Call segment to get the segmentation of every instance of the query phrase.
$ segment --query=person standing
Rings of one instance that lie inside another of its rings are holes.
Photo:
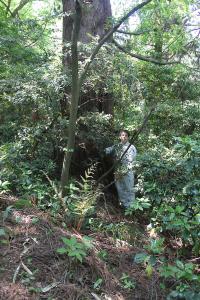
[[[117,190],[120,203],[126,208],[129,208],[135,199],[134,182],[133,162],[134,162],[137,152],[135,146],[130,144],[129,141],[129,132],[126,130],[121,130],[119,134],[120,143],[112,146],[105,149],[105,153],[108,155],[112,155],[116,161],[118,161],[126,150],[128,150],[127,151],[123,157],[119,162],[116,167],[115,172],[114,170],[115,183]]]

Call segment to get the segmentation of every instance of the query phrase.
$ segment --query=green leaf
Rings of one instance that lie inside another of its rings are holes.
[[[2,240],[0,240],[0,243],[5,245],[9,244],[9,241],[4,239]]]
[[[152,265],[150,266],[154,266],[156,264],[157,260],[156,256],[151,255],[148,261],[149,263],[150,264]]]
[[[149,255],[145,253],[139,253],[135,255],[134,258],[134,262],[140,264],[138,263],[143,263]]]
[[[61,237],[62,240],[67,246],[70,240],[65,237]]]
[[[103,281],[103,279],[102,278],[98,278],[94,284],[93,287],[94,289],[98,289],[102,283]]]
[[[39,222],[39,219],[36,217],[34,217],[31,222],[33,224],[35,224]]]
[[[32,204],[30,200],[24,199],[20,199],[16,201],[13,205],[14,207],[19,209],[28,207],[32,207]]]
[[[79,253],[78,255],[77,253],[76,257],[82,264],[82,257]]]
[[[142,203],[143,208],[148,208],[152,205],[150,203]]]
[[[153,266],[152,268],[151,264],[148,264],[145,270],[146,273],[148,278],[151,278],[153,273]]]
[[[83,238],[83,242],[86,247],[87,248],[91,249],[93,246],[92,242],[93,240],[93,239],[87,236],[84,236]]]
[[[62,247],[63,248],[59,248],[56,250],[59,254],[63,254],[67,253],[67,250],[66,249]]]
[[[176,263],[177,267],[179,267],[182,271],[184,268],[184,264],[179,260],[177,260]]]
[[[76,245],[78,243],[76,237],[71,237],[70,241],[69,239],[71,245]]]

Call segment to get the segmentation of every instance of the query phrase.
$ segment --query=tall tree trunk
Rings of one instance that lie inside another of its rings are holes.
[[[83,5],[79,36],[79,41],[86,44],[92,41],[92,37],[98,36],[101,38],[109,28],[108,23],[109,19],[112,15],[111,10],[110,0],[91,0],[89,5],[88,3]],[[65,73],[69,73],[71,69],[71,56],[69,52],[69,43],[71,42],[73,25],[73,16],[75,12],[74,0],[63,0],[63,11],[64,15],[63,20],[63,69]],[[92,110],[97,108],[99,111],[103,111],[106,113],[112,114],[113,108],[113,103],[111,95],[102,94],[97,96],[95,92],[90,90],[88,93],[82,95],[80,101],[81,106],[81,110],[87,111]],[[60,103],[62,115],[66,115],[67,107],[67,99],[65,95]],[[66,85],[64,95],[69,94],[70,87]],[[90,101],[91,97],[92,99],[96,98],[97,100]],[[87,102],[89,104],[83,104]]]
[[[83,6],[81,23],[80,26],[79,41],[84,43],[88,43],[91,41],[92,37],[97,36],[101,37],[105,34],[106,30],[106,26],[108,19],[112,16],[111,9],[110,0],[90,0],[91,4],[86,4]],[[72,0],[63,0],[63,11],[64,15],[63,20],[63,43],[68,43],[71,41],[73,24],[73,16],[75,12],[74,1]],[[68,65],[68,60],[64,58],[63,62]]]
[[[79,91],[78,63],[77,40],[78,40],[84,43],[89,43],[93,36],[99,36],[100,38],[105,34],[108,17],[111,17],[111,9],[110,0],[93,0],[91,4],[84,5],[82,8],[81,20],[77,20],[77,11],[75,11],[75,2],[72,0],[63,0],[63,11],[64,15],[63,20],[63,69],[65,74],[70,72],[72,76],[72,86],[66,86],[64,95],[72,93],[71,94],[70,116],[69,125],[69,129],[67,151],[64,156],[61,178],[61,191],[63,197],[65,193],[65,186],[68,181],[70,164],[75,142],[75,128],[79,98]],[[103,101],[101,110],[109,114],[112,110],[112,101],[107,101],[105,96],[105,101]],[[64,98],[60,101],[62,115],[65,116],[69,110],[67,107],[67,100],[65,95]],[[69,46],[72,40],[71,51],[69,53]],[[77,36],[77,30],[78,29],[79,33]],[[83,99],[86,97],[83,94]]]

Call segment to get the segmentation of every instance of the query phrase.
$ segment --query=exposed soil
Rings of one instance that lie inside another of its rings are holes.
[[[0,299],[4,300],[49,299],[61,300],[65,299],[98,300],[129,300],[138,299],[142,300],[155,299],[164,299],[159,287],[159,277],[155,272],[149,279],[145,272],[145,267],[134,263],[133,257],[137,253],[143,252],[140,245],[145,243],[146,237],[142,227],[131,220],[124,217],[121,211],[114,208],[110,209],[101,205],[95,217],[99,222],[110,224],[120,223],[136,234],[129,235],[128,231],[119,229],[118,235],[103,229],[91,232],[90,230],[83,232],[78,232],[72,228],[70,229],[65,229],[59,224],[55,224],[48,213],[41,212],[36,208],[29,208],[21,210],[12,210],[11,214],[6,216],[5,220],[1,217],[0,225],[6,232],[6,236],[0,236],[4,242],[0,244],[1,249],[0,254]],[[74,236],[80,241],[84,235],[90,236],[93,240],[93,247],[89,252],[83,263],[77,262],[65,255],[58,254],[56,250],[63,245],[61,237],[69,237]],[[12,204],[16,199],[8,196],[0,197],[0,208],[2,212],[7,206]],[[128,276],[129,280],[135,284],[135,287],[128,289],[121,278],[124,272]],[[103,279],[102,283],[98,286],[94,286],[98,279]],[[100,258],[99,254],[103,249],[106,257]],[[130,242],[129,236],[134,236]],[[120,238],[124,236],[123,240]]]

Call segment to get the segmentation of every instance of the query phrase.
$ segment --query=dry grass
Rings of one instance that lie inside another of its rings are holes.
[[[127,242],[117,240],[110,236],[105,232],[87,232],[87,234],[93,238],[93,248],[89,251],[88,255],[82,264],[74,261],[68,257],[63,255],[59,255],[56,251],[62,244],[60,237],[63,236],[69,237],[74,236],[80,241],[85,232],[77,232],[73,230],[66,230],[61,227],[53,225],[50,216],[46,213],[39,211],[35,208],[16,211],[2,225],[6,230],[8,245],[1,245],[0,260],[0,300],[10,299],[14,300],[31,299],[75,299],[87,300],[92,299],[111,300],[162,299],[157,283],[159,279],[155,275],[150,279],[147,278],[145,272],[140,266],[133,263],[133,255],[141,250],[139,247],[131,245]],[[101,209],[97,217],[108,222],[114,222],[122,220],[130,224],[130,220],[127,220],[117,211],[111,213],[106,209]],[[136,288],[133,290],[124,289],[120,280],[122,273],[128,274],[136,283]],[[104,260],[100,259],[98,253],[104,249],[108,254],[108,259]],[[94,289],[94,284],[98,278],[102,278],[103,282],[99,290]],[[5,210],[6,200],[2,206]],[[11,201],[9,197],[9,206]],[[17,216],[18,222],[15,221]]]

